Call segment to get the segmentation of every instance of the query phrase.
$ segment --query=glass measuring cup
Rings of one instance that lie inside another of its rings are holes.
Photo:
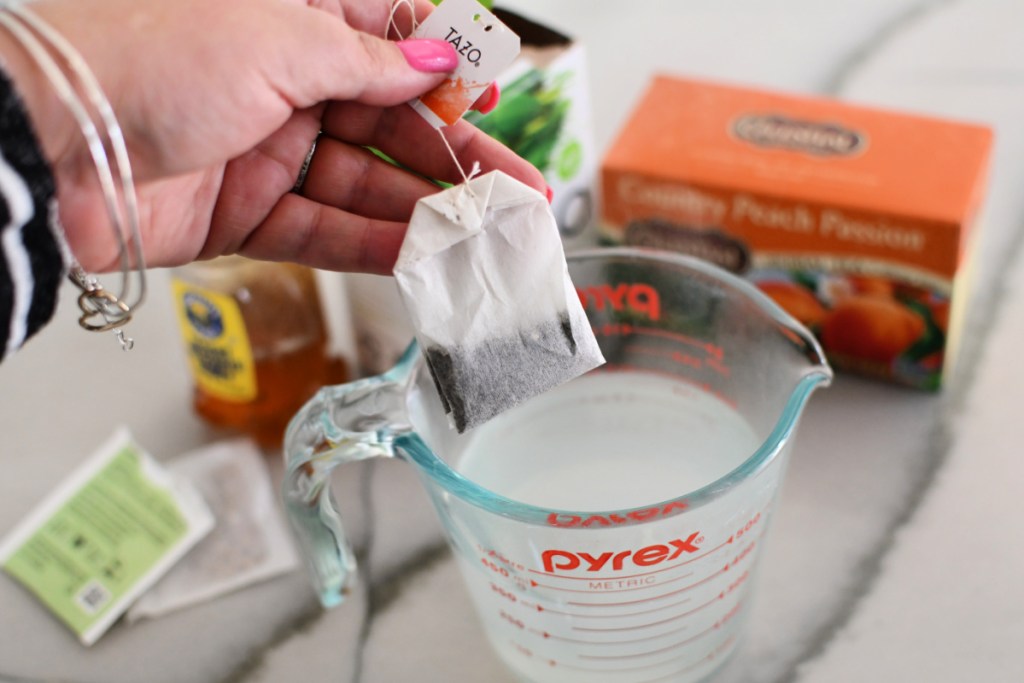
[[[436,508],[488,636],[497,653],[520,679],[536,683],[698,681],[717,669],[735,649],[750,602],[750,583],[799,415],[814,388],[828,384],[832,375],[820,347],[809,332],[750,284],[696,259],[646,250],[619,248],[586,251],[568,257],[570,273],[608,364],[460,436],[449,428],[430,375],[415,346],[385,375],[322,390],[293,420],[284,443],[288,465],[284,489],[287,511],[324,605],[340,603],[355,577],[355,562],[329,492],[329,473],[337,464],[378,456],[396,456],[415,467]]]

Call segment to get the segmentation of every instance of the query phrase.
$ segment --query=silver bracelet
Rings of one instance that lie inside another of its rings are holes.
[[[0,8],[0,21],[34,59],[78,124],[85,139],[96,170],[118,248],[121,268],[121,287],[117,296],[104,288],[97,278],[87,274],[73,258],[69,274],[71,281],[82,291],[77,301],[82,312],[78,323],[88,331],[114,330],[123,348],[132,349],[133,340],[125,337],[121,328],[129,321],[144,299],[146,291],[145,267],[139,223],[137,197],[124,137],[110,104],[94,75],[76,49],[62,36],[34,12],[22,4],[8,4]],[[44,41],[62,60],[77,82],[77,89],[44,45]],[[120,181],[120,195],[107,151],[109,144]],[[132,288],[130,275],[134,269],[138,280],[138,291],[129,303]],[[102,131],[102,136],[79,91],[85,94]]]

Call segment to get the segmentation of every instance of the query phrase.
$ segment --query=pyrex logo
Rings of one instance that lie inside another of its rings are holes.
[[[603,311],[608,307],[617,312],[628,310],[646,316],[653,321],[659,320],[661,311],[659,291],[647,283],[621,283],[613,287],[609,283],[595,286],[577,287],[576,292],[584,309],[592,306],[598,311]]]
[[[732,124],[732,131],[740,139],[758,146],[780,148],[802,151],[819,156],[848,156],[861,152],[866,146],[866,138],[863,134],[836,124],[794,119],[783,115],[774,114],[752,114],[740,117]]]
[[[648,567],[677,559],[685,553],[689,554],[699,552],[698,540],[700,531],[695,531],[686,538],[678,538],[670,541],[666,544],[649,545],[635,550],[607,551],[596,555],[585,552],[576,552],[559,549],[544,550],[541,557],[544,571],[548,573],[559,571],[573,571],[581,568],[588,572],[596,572],[606,568],[615,571],[623,570],[627,564],[638,567]]]

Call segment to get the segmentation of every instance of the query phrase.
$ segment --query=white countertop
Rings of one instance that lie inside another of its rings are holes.
[[[923,394],[846,376],[813,398],[802,424],[758,580],[758,592],[743,651],[715,681],[730,683],[956,682],[974,680],[996,683],[1024,680],[1024,601],[1021,496],[1024,468],[1017,439],[1024,439],[1024,420],[1015,412],[1024,394],[1024,365],[1015,358],[1024,337],[1024,269],[1020,249],[1024,223],[1024,4],[1016,0],[889,0],[669,1],[517,0],[507,6],[575,34],[587,45],[597,145],[604,150],[655,70],[809,93],[828,93],[855,101],[978,121],[995,127],[997,137],[989,195],[981,218],[972,307],[959,371],[942,395]],[[0,681],[86,683],[256,683],[301,680],[352,683],[512,681],[486,644],[430,506],[411,469],[398,462],[382,461],[346,468],[336,486],[350,533],[364,554],[361,581],[351,601],[329,612],[322,611],[301,571],[153,621],[117,625],[92,648],[84,648],[7,575],[0,575]],[[189,413],[189,386],[164,273],[155,272],[152,300],[132,328],[138,348],[124,355],[111,337],[87,335],[75,327],[72,297],[66,295],[54,323],[16,356],[0,365],[0,536],[118,425],[126,424],[152,453],[166,460],[218,436]]]

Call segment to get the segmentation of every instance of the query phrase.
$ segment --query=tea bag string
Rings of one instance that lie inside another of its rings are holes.
[[[481,172],[479,161],[474,161],[469,173],[467,174],[460,163],[454,151],[443,132],[443,128],[438,128],[437,131],[441,139],[449,153],[453,162],[463,179],[463,183],[460,186],[460,200],[462,196],[461,192],[468,192],[473,198],[477,197],[469,185],[469,181]]]
[[[436,128],[440,137],[463,181],[460,187],[460,200],[463,192],[469,192],[470,196],[476,198],[475,194],[469,186],[469,181],[481,172],[479,161],[474,161],[469,173],[467,174],[449,142],[445,136],[442,128]],[[392,30],[401,41],[407,37],[403,34],[397,23],[396,17],[399,10],[402,6],[406,6],[410,11],[411,30],[410,35],[415,32],[418,25],[415,12],[415,7],[412,0],[395,0],[390,11],[388,21],[385,27],[385,39]]]
[[[417,21],[415,13],[415,8],[412,0],[395,0],[391,8],[387,24],[385,25],[384,38],[387,39],[389,31],[393,30],[397,36],[399,40],[403,40],[407,37],[402,34],[396,20],[397,13],[400,7],[407,6],[409,10],[411,18],[411,33],[416,31],[417,25]]]

